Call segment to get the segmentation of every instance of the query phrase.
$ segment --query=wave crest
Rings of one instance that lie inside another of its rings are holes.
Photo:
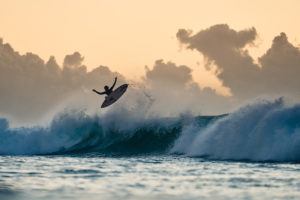
[[[248,160],[257,161],[300,161],[300,105],[295,105],[291,107],[284,107],[282,99],[279,99],[273,102],[263,101],[243,107],[229,115],[202,129],[194,126],[184,128],[181,136],[176,142],[171,152],[183,153],[190,156],[203,156],[215,159]]]

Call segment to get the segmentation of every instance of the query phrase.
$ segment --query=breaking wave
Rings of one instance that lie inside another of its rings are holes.
[[[119,112],[107,113],[103,116],[89,115],[82,111],[75,110],[63,112],[55,117],[49,126],[39,127],[32,127],[10,128],[7,119],[0,119],[0,155],[30,155],[53,154],[81,154],[97,152],[106,155],[130,155],[159,153],[164,154],[182,154],[188,156],[198,156],[212,159],[231,160],[272,161],[300,161],[300,104],[289,107],[284,106],[281,99],[273,102],[261,101],[245,106],[230,114],[219,116],[205,116],[193,117],[184,115],[174,118],[145,118],[125,110]]]
[[[140,116],[136,116],[131,114],[125,110],[118,112],[107,114],[103,116],[93,115],[88,115],[83,111],[72,110],[64,112],[55,117],[48,127],[26,127],[11,129],[6,119],[0,119],[0,155],[26,155],[49,154],[58,154],[81,153],[97,152],[107,154],[130,154],[153,153],[163,153],[168,151],[174,142],[180,135],[183,126],[188,123],[192,123],[196,120],[200,123],[204,124],[216,117],[206,117],[194,118],[185,116],[177,118],[161,118],[145,119]]]
[[[171,152],[182,153],[191,156],[198,156],[207,157],[213,159],[263,161],[300,161],[300,105],[295,105],[291,107],[285,107],[281,98],[273,102],[265,101],[257,102],[243,107],[229,115],[215,122],[202,129],[196,126],[185,127],[182,132],[181,136],[176,142]]]

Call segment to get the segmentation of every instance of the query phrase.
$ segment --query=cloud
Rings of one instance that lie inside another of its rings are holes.
[[[161,60],[157,60],[152,70],[150,70],[146,65],[146,79],[152,83],[150,84],[159,84],[155,87],[161,87],[164,85],[170,85],[178,87],[185,87],[188,83],[192,81],[192,76],[191,74],[192,70],[188,67],[184,65],[178,66],[176,66],[176,64],[171,62],[165,63]]]
[[[148,87],[148,91],[154,100],[152,108],[156,113],[159,113],[164,116],[171,116],[186,112],[189,112],[193,114],[218,114],[229,111],[229,107],[224,105],[229,104],[229,99],[223,96],[217,94],[215,90],[208,88],[201,89],[197,83],[192,79],[192,69],[187,66],[183,65],[178,66],[174,63],[170,62],[165,62],[162,60],[157,60],[151,70],[146,66],[145,83]]]
[[[101,89],[105,84],[112,84],[115,75],[119,77],[119,83],[125,82],[124,77],[117,73],[112,71],[107,67],[101,66],[88,73],[86,66],[82,65],[83,57],[77,52],[71,55],[67,55],[64,60],[64,68],[60,67],[53,56],[46,62],[37,55],[32,53],[28,53],[21,55],[17,52],[8,44],[4,44],[2,39],[0,39],[0,92],[1,96],[0,107],[0,114],[7,116],[11,116],[14,120],[24,123],[29,123],[40,119],[50,110],[54,108],[65,99],[77,92],[89,91],[93,88]]]
[[[209,62],[213,62],[218,68],[216,74],[220,80],[222,80],[224,86],[229,87],[234,95],[238,95],[244,97],[252,96],[254,88],[249,87],[249,82],[255,79],[260,69],[255,65],[253,60],[250,56],[247,51],[242,49],[248,44],[253,43],[256,37],[256,30],[253,28],[237,32],[237,31],[230,29],[228,25],[222,24],[213,26],[194,35],[189,31],[182,29],[178,30],[177,37],[182,43],[189,45],[186,47],[190,49],[195,49],[202,53],[206,57]],[[245,88],[249,88],[246,91]]]
[[[0,92],[1,96],[0,107],[0,114],[6,117],[10,116],[16,124],[25,124],[37,123],[46,115],[59,107],[62,102],[66,104],[84,101],[99,107],[99,100],[91,90],[93,88],[101,90],[104,85],[112,85],[115,76],[118,76],[118,85],[127,82],[126,78],[116,72],[112,72],[107,66],[100,66],[89,72],[83,63],[84,57],[78,52],[68,55],[66,55],[62,66],[58,65],[53,55],[46,62],[37,55],[32,53],[28,53],[21,55],[12,48],[9,44],[5,44],[0,39]],[[131,94],[127,92],[128,99],[124,98],[124,102],[128,100],[128,105],[144,104],[152,114],[163,116],[173,116],[183,112],[189,111],[195,114],[206,112],[210,114],[223,112],[222,108],[226,98],[217,94],[213,89],[208,88],[200,89],[199,85],[192,79],[192,69],[184,65],[177,65],[171,62],[166,63],[162,60],[157,60],[151,70],[146,66],[144,81],[138,84],[138,88],[130,87]],[[149,96],[151,104],[149,109]],[[93,99],[98,102],[90,102]],[[71,98],[71,102],[67,99]]]
[[[181,43],[185,44],[188,49],[196,50],[203,54],[208,66],[216,66],[216,68],[208,67],[208,70],[213,70],[222,83],[231,90],[233,97],[219,96],[213,88],[201,88],[193,79],[191,68],[185,65],[178,65],[172,62],[165,62],[161,60],[157,60],[152,67],[146,67],[143,79],[138,88],[130,87],[131,94],[127,93],[128,105],[133,105],[135,100],[142,105],[149,96],[151,103],[150,112],[165,116],[173,116],[187,111],[197,115],[202,114],[219,114],[230,111],[244,101],[262,95],[273,95],[296,96],[300,99],[299,89],[300,85],[300,50],[289,42],[286,34],[282,33],[274,38],[272,46],[258,60],[260,65],[256,64],[246,49],[248,45],[253,44],[257,36],[255,28],[251,28],[240,31],[233,30],[226,24],[212,26],[193,35],[191,30],[180,29],[177,33],[177,37]],[[52,55],[46,62],[37,55],[32,53],[21,55],[0,38],[0,92],[1,96],[0,107],[0,115],[9,116],[15,120],[24,123],[31,123],[39,120],[50,111],[69,98],[75,99],[79,98],[87,100],[95,99],[94,105],[99,106],[99,98],[93,98],[95,94],[90,91],[94,88],[100,90],[105,85],[111,85],[115,76],[118,76],[118,85],[127,82],[126,78],[116,72],[112,72],[107,66],[100,66],[89,72],[83,63],[84,58],[78,51],[66,56],[61,67]]]
[[[241,31],[235,31],[225,24],[220,24],[201,31],[193,35],[191,30],[179,29],[176,36],[181,43],[185,44],[188,49],[194,49],[202,53],[209,64],[213,63],[218,68],[215,72],[216,76],[222,81],[223,85],[229,87],[235,98],[244,99],[254,98],[261,95],[287,95],[292,96],[299,95],[300,79],[298,78],[300,70],[300,52],[298,48],[289,43],[286,35],[282,33],[273,40],[272,47],[261,57],[258,60],[261,65],[256,64],[245,48],[248,45],[253,44],[257,36],[255,28],[246,29]]]
[[[80,66],[84,59],[85,58],[81,56],[79,52],[74,52],[73,54],[69,55],[67,55],[65,56],[63,66],[70,67],[76,67]]]
[[[271,91],[275,93],[283,93],[287,94],[296,93],[299,95],[300,81],[299,77],[300,75],[300,52],[299,48],[294,46],[289,42],[287,37],[285,33],[281,33],[280,35],[275,37],[272,44],[271,48],[267,50],[265,54],[259,58],[259,61],[262,66],[261,73],[263,76],[261,87],[262,87],[264,91]]]

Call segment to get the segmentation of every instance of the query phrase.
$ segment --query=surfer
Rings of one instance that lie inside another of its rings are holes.
[[[115,80],[113,84],[110,88],[106,85],[105,84],[104,90],[106,91],[102,92],[98,92],[97,90],[93,89],[92,91],[100,95],[106,94],[105,99],[101,106],[101,108],[105,108],[105,107],[109,106],[115,102],[126,92],[128,85],[129,84],[124,84],[118,87],[117,89],[113,90],[117,81],[117,77],[115,77]]]
[[[111,94],[113,91],[113,89],[117,81],[117,77],[115,77],[115,80],[112,86],[111,87],[110,89],[107,85],[104,86],[104,90],[106,91],[102,92],[98,92],[97,90],[93,89],[92,91],[100,95],[106,94],[107,96]]]

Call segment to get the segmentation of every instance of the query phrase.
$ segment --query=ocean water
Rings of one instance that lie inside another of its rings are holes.
[[[300,199],[300,165],[289,163],[262,163],[219,161],[210,161],[206,159],[170,155],[117,157],[106,157],[95,155],[61,156],[1,156],[1,168],[0,195],[1,199],[92,199],[197,199]]]
[[[172,118],[147,117],[121,109],[101,116],[87,114],[83,111],[65,111],[56,116],[49,125],[30,127],[10,128],[7,118],[0,119],[0,200],[17,199],[157,199],[300,199],[300,105],[285,106],[280,99],[273,102],[265,101],[257,102],[243,107],[230,114],[218,116],[196,116],[184,115]]]

